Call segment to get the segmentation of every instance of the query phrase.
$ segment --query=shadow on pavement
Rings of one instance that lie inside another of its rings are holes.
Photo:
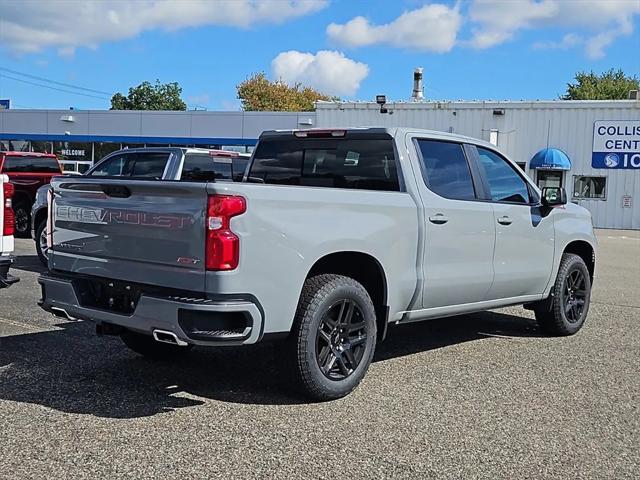
[[[39,273],[43,273],[47,271],[47,267],[44,266],[40,261],[37,255],[17,255],[14,262],[11,267],[12,269],[32,272]]]
[[[89,322],[62,323],[52,331],[11,336],[0,338],[0,399],[37,404],[68,413],[77,413],[113,418],[132,418],[149,416],[175,409],[200,405],[205,402],[192,396],[236,403],[272,405],[308,403],[306,399],[296,394],[278,367],[277,355],[280,345],[273,343],[237,348],[197,348],[184,359],[171,362],[160,362],[144,359],[131,352],[115,337],[96,338],[93,324]],[[519,337],[538,336],[535,324],[531,319],[493,312],[486,312],[462,317],[453,317],[391,328],[388,339],[378,347],[374,361],[377,362],[484,338],[488,335],[505,335]]]

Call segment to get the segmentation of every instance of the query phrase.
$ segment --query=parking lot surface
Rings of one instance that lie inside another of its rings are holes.
[[[88,322],[65,322],[42,311],[35,305],[40,296],[36,278],[42,270],[30,239],[17,240],[17,263],[14,272],[22,281],[10,289],[0,290],[0,478],[217,478],[520,478],[640,478],[640,232],[600,230],[593,303],[585,327],[574,337],[548,338],[540,334],[530,312],[518,307],[391,328],[388,340],[378,347],[375,360],[359,389],[346,398],[328,403],[310,403],[293,392],[277,369],[278,344],[229,349],[197,349],[186,359],[173,363],[147,361],[126,349],[117,337],[95,337],[95,326]]]

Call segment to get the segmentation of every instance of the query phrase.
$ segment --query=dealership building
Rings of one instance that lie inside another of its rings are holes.
[[[592,211],[595,226],[605,228],[640,229],[640,100],[602,101],[559,101],[472,101],[440,102],[428,101],[388,103],[382,106],[374,102],[319,102],[314,112],[102,111],[58,110],[0,110],[0,150],[55,152],[66,170],[83,171],[106,154],[119,149],[153,145],[194,146],[250,151],[262,131],[275,129],[359,127],[364,126],[411,127],[456,133],[486,140],[513,159],[540,186],[564,186],[571,200]]]

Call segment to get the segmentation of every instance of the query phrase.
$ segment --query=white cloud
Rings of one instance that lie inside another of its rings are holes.
[[[566,50],[580,44],[584,44],[584,40],[581,36],[571,33],[562,36],[564,37],[559,41],[542,41],[533,43],[533,48],[539,50],[551,49],[562,50]]]
[[[397,46],[441,53],[451,50],[455,44],[458,32],[462,22],[462,17],[457,6],[453,7],[442,4],[433,3],[404,13],[390,23],[379,25],[373,25],[365,18],[361,16],[356,17],[344,24],[331,23],[327,28],[327,34],[331,40],[341,45],[356,47],[382,43]]]
[[[605,48],[612,44],[615,40],[618,35],[612,32],[603,32],[589,39],[585,44],[585,50],[588,57],[592,59],[599,59],[605,57]]]
[[[323,93],[331,95],[353,95],[359,88],[361,83],[367,76],[370,68],[365,64],[345,57],[343,53],[335,51],[320,51],[315,54],[291,50],[280,54],[271,62],[274,77],[291,85],[299,82],[306,86],[314,87]]]
[[[539,2],[535,0],[511,0],[506,2],[498,0],[474,0],[471,6],[469,14],[472,21],[481,26],[475,29],[471,44],[478,48],[488,48],[504,42],[512,38],[516,31],[533,25],[536,21],[553,18],[557,13],[557,6],[554,0],[546,0]]]
[[[525,29],[538,29],[548,27],[562,28],[571,31],[559,42],[539,42],[533,46],[539,48],[568,48],[578,45],[584,45],[585,53],[591,58],[601,58],[605,54],[604,50],[620,36],[632,33],[634,16],[640,13],[640,0],[583,0],[579,1],[559,0],[473,0],[469,10],[469,18],[472,23],[473,37],[469,43],[476,48],[488,48],[510,40],[519,31]],[[587,35],[577,35],[573,30],[578,28],[583,32],[587,31]]]
[[[101,42],[114,41],[134,37],[144,31],[156,29],[170,30],[209,25],[245,27],[260,23],[279,23],[320,10],[327,5],[327,0],[188,0],[95,0],[91,1],[69,0],[1,0],[0,5],[0,46],[19,53],[37,52],[49,47],[57,48],[61,55],[69,55],[78,47],[96,48]]]

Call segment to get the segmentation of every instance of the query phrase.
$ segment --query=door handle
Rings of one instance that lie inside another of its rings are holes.
[[[513,222],[512,221],[509,216],[503,216],[497,219],[498,223],[502,224],[503,225],[509,225]]]
[[[431,223],[439,225],[447,223],[449,219],[444,215],[440,213],[437,214],[428,218]]]

